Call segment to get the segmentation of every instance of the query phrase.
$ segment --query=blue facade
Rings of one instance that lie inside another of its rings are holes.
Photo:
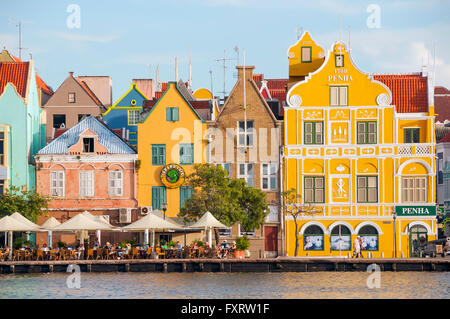
[[[103,121],[112,129],[121,129],[126,131],[125,139],[132,145],[137,145],[137,124],[140,119],[140,114],[142,113],[144,101],[148,99],[143,93],[138,90],[135,83],[132,83],[130,89],[103,114]]]
[[[35,166],[33,164],[34,155],[42,148],[45,137],[45,125],[41,124],[41,116],[42,110],[39,105],[38,93],[36,85],[35,74],[32,63],[30,62],[27,86],[26,98],[22,97],[17,91],[15,87],[12,83],[8,83],[5,87],[3,92],[0,96],[0,131],[5,139],[2,140],[3,148],[3,157],[0,163],[0,181],[6,186],[24,187],[29,190],[35,188],[36,182]]]

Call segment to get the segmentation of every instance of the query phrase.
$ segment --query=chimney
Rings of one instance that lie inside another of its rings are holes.
[[[73,77],[73,73],[75,72],[68,72],[69,74],[69,76]]]
[[[253,71],[255,68],[255,66],[254,66],[248,65],[250,66],[245,66],[245,79],[247,80],[251,80],[253,77]],[[244,66],[236,66],[236,67],[238,71],[238,78],[239,80],[243,78],[244,72]]]

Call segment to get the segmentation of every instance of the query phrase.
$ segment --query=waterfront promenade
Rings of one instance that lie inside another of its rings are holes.
[[[368,266],[376,263],[381,271],[450,271],[450,258],[400,258],[392,259],[388,258],[380,259],[373,258],[359,259],[326,257],[320,258],[300,257],[282,257],[280,258],[248,259],[151,259],[107,260],[75,260],[53,261],[8,261],[0,262],[0,273],[6,274],[17,273],[40,273],[67,272],[69,265],[78,265],[81,272],[207,272],[309,272],[332,271],[350,272],[355,271],[367,271]]]

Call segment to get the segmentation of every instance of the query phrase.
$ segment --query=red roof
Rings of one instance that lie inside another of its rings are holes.
[[[445,137],[438,141],[440,142],[437,143],[444,143],[448,142],[446,143],[450,142],[450,132],[448,132],[445,136]]]
[[[36,84],[42,91],[48,95],[52,95],[54,93],[52,89],[44,82],[40,76],[36,73]],[[15,56],[11,55],[12,58],[17,62],[23,62],[23,61]]]
[[[56,138],[60,136],[68,130],[68,128],[57,128],[55,132],[55,134],[54,138]]]
[[[195,110],[196,109],[209,109],[209,100],[205,100],[203,101],[191,101],[189,102]]]
[[[29,62],[0,62],[0,94],[2,94],[5,88],[8,83],[13,83],[16,88],[18,93],[25,99],[27,85],[29,65]]]
[[[97,105],[101,106],[103,105],[99,99],[96,96],[93,92],[88,86],[85,82],[77,78],[75,78],[76,80],[82,87],[90,97],[94,100]]]
[[[262,74],[253,74],[253,80],[256,82],[260,82],[264,79],[264,75]]]
[[[375,80],[377,80],[388,86],[392,93],[392,104],[396,106],[397,113],[405,113],[428,112],[428,94],[427,77],[425,77],[420,74],[378,74],[373,76]]]
[[[446,88],[442,86],[436,86],[434,92],[435,96],[437,94],[446,94],[450,95],[450,90],[449,90]]]

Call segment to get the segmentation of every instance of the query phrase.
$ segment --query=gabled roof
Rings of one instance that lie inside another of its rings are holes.
[[[422,75],[421,73],[414,73],[412,74],[374,74],[372,78],[383,83],[388,86],[392,93],[392,104],[396,106],[396,113],[415,113],[428,112],[428,92],[427,77]]]
[[[8,83],[12,83],[15,87],[18,93],[22,98],[26,97],[28,78],[29,68],[29,62],[0,62],[0,94],[2,94],[5,88]]]
[[[95,133],[98,137],[98,142],[107,148],[109,154],[136,154],[136,152],[128,143],[123,140],[105,124],[93,116],[89,116],[84,119],[74,126],[52,141],[38,152],[38,155],[47,154],[68,154],[69,148],[78,142],[80,134],[88,129]]]
[[[268,98],[264,91],[263,81],[265,82],[265,86],[269,91],[270,97],[273,99],[277,99],[280,103],[280,116],[284,116],[284,110],[283,105],[286,101],[287,89],[287,85],[290,79],[265,79],[263,74],[254,74],[253,79],[255,83],[259,89],[264,98]]]
[[[0,53],[0,62],[23,62],[22,60],[15,56],[11,54],[5,49]],[[53,94],[53,90],[44,82],[40,76],[36,73],[36,84],[44,93],[48,95],[52,95]]]
[[[81,80],[77,78],[74,78],[81,86],[84,90],[94,101],[98,106],[103,106],[102,102],[101,102],[91,89],[89,87],[86,82]]]

